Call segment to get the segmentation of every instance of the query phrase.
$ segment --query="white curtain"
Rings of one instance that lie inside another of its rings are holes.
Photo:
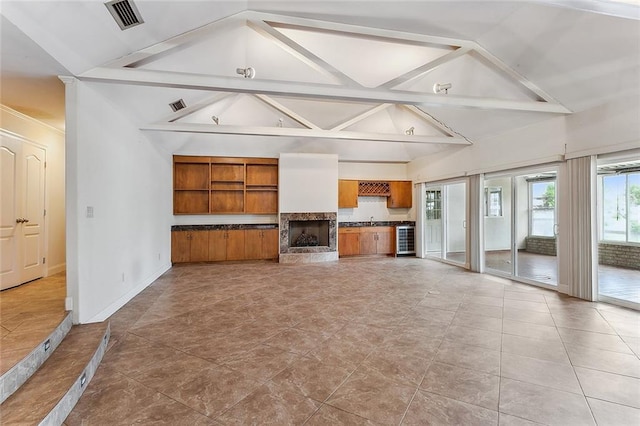
[[[561,219],[559,229],[561,283],[567,285],[567,293],[572,296],[587,300],[593,301],[597,300],[597,222],[596,199],[597,195],[596,180],[596,156],[589,156],[567,160],[564,179],[559,179],[559,206]]]
[[[484,268],[483,227],[483,180],[481,175],[473,175],[468,178],[468,248],[470,267],[470,271],[483,272]]]
[[[426,254],[424,248],[424,240],[425,214],[425,201],[426,203],[425,187],[425,183],[419,183],[414,186],[415,195],[413,200],[416,200],[416,216],[415,241],[416,257],[424,258]]]

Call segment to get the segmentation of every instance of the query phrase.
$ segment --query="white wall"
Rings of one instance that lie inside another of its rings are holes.
[[[370,221],[372,216],[374,221],[400,221],[415,220],[415,205],[410,209],[395,208],[391,209],[387,207],[387,197],[370,197],[358,197],[358,208],[343,208],[338,210],[338,218],[339,222],[351,222]],[[404,163],[373,163],[339,162],[339,179],[358,180],[408,180],[407,175],[407,165]]]
[[[45,207],[47,214],[45,218],[46,270],[46,276],[64,271],[66,267],[65,260],[66,256],[65,248],[65,136],[63,132],[0,104],[0,127],[4,130],[12,133],[26,140],[42,146],[46,149],[46,155],[47,167],[45,173],[46,178],[45,185]]]
[[[306,154],[298,153],[292,154],[284,153],[280,155],[279,164],[279,213],[320,212],[336,212],[338,208],[338,155],[326,154]]]
[[[68,196],[72,199],[68,206],[75,211],[70,212],[68,254],[73,260],[68,276],[68,285],[73,300],[74,320],[81,323],[102,321],[132,298],[170,267],[170,228],[172,221],[172,206],[171,155],[152,139],[143,134],[119,106],[106,100],[103,92],[109,88],[103,85],[77,81],[67,86],[67,119],[74,131],[69,131],[67,141],[69,157]],[[87,207],[93,207],[93,218],[87,217]]]

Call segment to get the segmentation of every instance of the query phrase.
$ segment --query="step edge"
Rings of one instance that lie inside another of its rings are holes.
[[[0,404],[2,403],[20,388],[42,365],[53,353],[72,328],[72,312],[69,310],[64,318],[52,332],[27,355],[15,365],[0,377]],[[48,340],[50,346],[45,351],[45,346]]]
[[[110,336],[110,323],[109,321],[96,350],[81,373],[65,394],[39,424],[41,426],[56,426],[62,424],[73,409],[88,386],[102,360],[106,352]]]

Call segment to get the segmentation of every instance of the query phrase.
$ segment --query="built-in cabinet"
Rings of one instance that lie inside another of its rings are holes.
[[[351,180],[339,180],[338,193],[338,204],[339,208],[358,208],[358,196],[376,196],[387,197],[387,208],[412,208],[412,181],[373,181]]]
[[[278,229],[209,230],[177,231],[172,231],[172,263],[179,263],[213,261],[251,260],[269,260],[278,258],[279,248],[279,236]]]
[[[174,156],[174,214],[278,214],[278,160],[269,158],[202,157],[198,156]]]
[[[392,226],[376,226],[368,227],[347,227],[339,228],[338,233],[338,244],[339,256],[374,255],[393,255],[395,252],[395,228]]]

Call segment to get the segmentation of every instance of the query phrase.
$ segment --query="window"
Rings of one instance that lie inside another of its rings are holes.
[[[554,236],[555,214],[555,205],[556,201],[555,190],[555,181],[550,181],[539,181],[529,182],[529,196],[530,224],[529,235],[536,236],[546,236],[550,237]]]
[[[502,187],[489,187],[485,189],[485,216],[492,217],[499,217],[503,216],[502,199]]]
[[[607,241],[631,242],[640,243],[640,172],[633,173],[623,173],[615,175],[606,175],[601,177],[602,181],[602,220],[601,239]]]
[[[441,203],[441,190],[426,190],[426,220],[437,220],[441,219],[442,208]]]

